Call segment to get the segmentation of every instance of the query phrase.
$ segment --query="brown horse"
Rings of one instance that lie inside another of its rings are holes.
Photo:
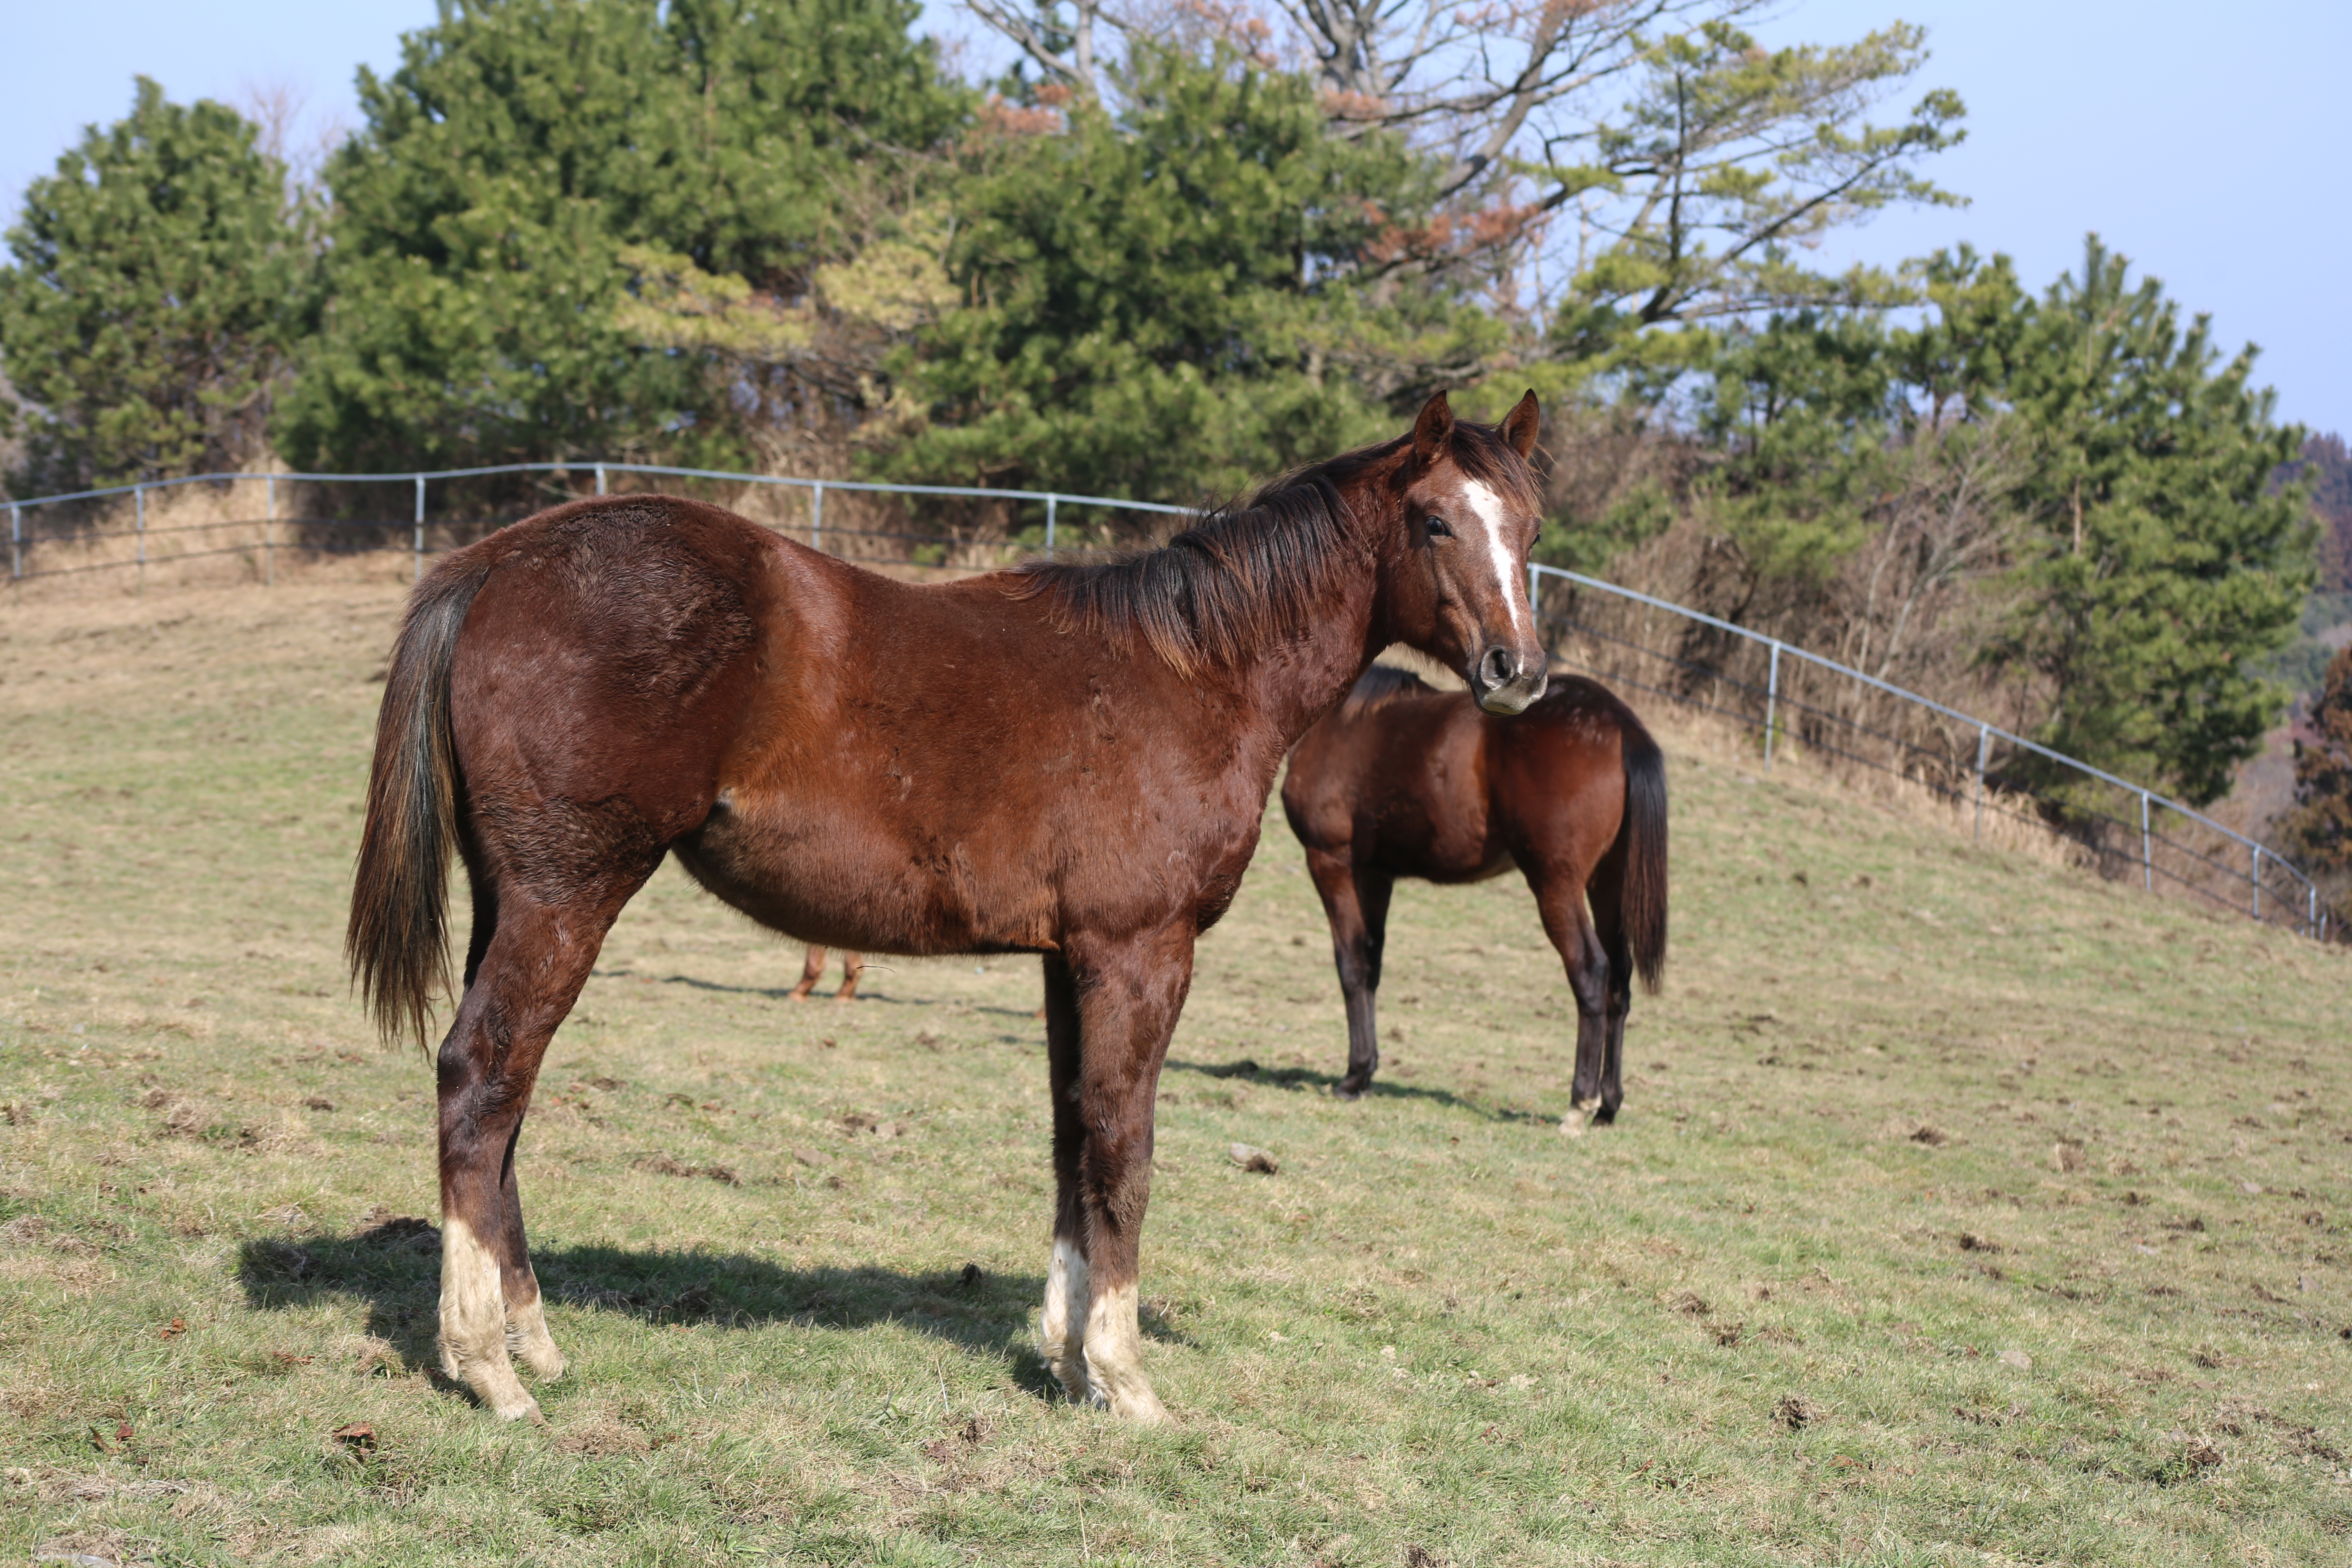
[[[807,948],[803,974],[798,984],[787,994],[790,1000],[807,1001],[824,973],[828,951],[824,945],[811,944]],[[844,979],[835,995],[836,1000],[854,1000],[864,966],[861,955],[854,951],[843,950]]]
[[[659,495],[581,501],[541,514],[446,557],[416,588],[392,657],[347,937],[355,973],[387,1034],[424,1030],[446,975],[446,856],[463,858],[474,905],[462,994],[438,1057],[443,1366],[504,1417],[536,1414],[509,1352],[545,1377],[562,1372],[526,1248],[513,1151],[544,1050],[578,994],[613,920],[667,854],[737,910],[798,940],[898,954],[1042,954],[1057,1198],[1042,1326],[1043,1352],[1066,1392],[1145,1420],[1161,1413],[1143,1370],[1137,1319],[1139,1238],[1148,1199],[1157,1077],[1191,979],[1195,942],[1236,893],[1280,759],[1388,644],[1402,641],[1461,671],[1488,710],[1516,712],[1542,695],[1548,672],[1519,578],[1538,525],[1532,452],[1539,416],[1532,393],[1496,427],[1455,422],[1442,395],[1424,405],[1409,435],[1300,470],[1150,551],[1114,562],[1040,563],[938,585],[907,585],[809,550],[718,508]]]
[[[1584,678],[1554,676],[1548,694],[1515,717],[1492,717],[1463,694],[1438,691],[1404,670],[1376,667],[1364,673],[1347,700],[1307,732],[1294,749],[1281,798],[1328,916],[1349,1033],[1349,1067],[1334,1092],[1350,1100],[1368,1090],[1379,1060],[1374,1005],[1393,882],[1402,876],[1454,885],[1493,878],[1516,863],[1535,895],[1547,934],[1562,959],[1579,1014],[1576,1074],[1564,1131],[1581,1131],[1586,1116],[1608,1123],[1622,1104],[1621,1056],[1633,973],[1655,992],[1665,958],[1667,922],[1667,794],[1662,753],[1634,714],[1609,690]]]

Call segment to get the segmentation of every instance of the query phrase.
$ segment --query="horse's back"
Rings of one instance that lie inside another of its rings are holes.
[[[1521,854],[1566,855],[1587,865],[1616,839],[1624,812],[1625,763],[1629,746],[1650,744],[1648,735],[1630,709],[1605,686],[1581,676],[1555,675],[1546,696],[1517,718],[1489,720],[1490,784],[1496,813],[1509,823],[1516,847]]]

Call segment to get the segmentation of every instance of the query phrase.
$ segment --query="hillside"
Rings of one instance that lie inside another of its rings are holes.
[[[344,584],[0,608],[0,1543],[186,1562],[1588,1563],[2336,1561],[2352,1527],[2352,1432],[2341,1398],[2352,1336],[2347,957],[1969,841],[1753,764],[1664,723],[1674,799],[1674,943],[1664,994],[1635,1000],[1622,1122],[1561,1138],[1573,1009],[1519,881],[1399,892],[1381,1002],[1389,1059],[1370,1100],[1331,1100],[1346,1040],[1320,911],[1277,812],[1232,916],[1210,935],[1165,1077],[1145,1272],[1149,1364],[1176,1419],[1140,1432],[1049,1399],[1032,1342],[1052,1193],[1034,963],[877,961],[856,1005],[784,1003],[800,958],[665,869],[625,914],[550,1059],[519,1162],[552,1327],[574,1370],[541,1392],[547,1429],[496,1426],[430,1371],[436,1268],[431,1069],[372,1041],[338,952],[373,715],[399,588]],[[1273,1151],[1278,1174],[1235,1169],[1234,1141]]]

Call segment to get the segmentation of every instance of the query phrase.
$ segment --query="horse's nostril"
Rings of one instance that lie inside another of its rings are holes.
[[[1486,650],[1481,661],[1480,673],[1482,680],[1489,687],[1500,687],[1512,679],[1513,662],[1507,649],[1497,646]]]

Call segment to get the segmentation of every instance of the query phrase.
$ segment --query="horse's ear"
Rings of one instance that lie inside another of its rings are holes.
[[[1447,446],[1454,432],[1454,421],[1446,393],[1441,390],[1426,403],[1417,416],[1412,432],[1413,453],[1417,463],[1424,468],[1433,463]]]
[[[1539,432],[1540,413],[1536,393],[1530,388],[1506,417],[1499,427],[1501,435],[1523,459],[1531,459]]]

